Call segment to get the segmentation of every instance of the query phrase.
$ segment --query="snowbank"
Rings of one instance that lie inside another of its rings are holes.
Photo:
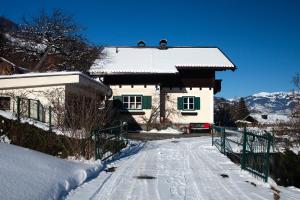
[[[9,144],[0,143],[0,195],[0,199],[21,200],[31,199],[57,199],[62,197],[67,194],[70,190],[75,188],[89,179],[98,175],[103,166],[100,162],[91,164],[88,164],[64,160],[35,151]]]
[[[170,127],[169,127],[166,129],[161,130],[153,129],[149,131],[141,131],[141,133],[152,133],[167,134],[182,134],[183,132],[177,130]]]

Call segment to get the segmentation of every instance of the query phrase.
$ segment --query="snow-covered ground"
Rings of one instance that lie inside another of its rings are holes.
[[[220,153],[211,143],[211,137],[202,137],[198,138],[186,138],[155,141],[147,142],[141,150],[131,156],[125,157],[117,161],[110,163],[110,167],[116,167],[114,172],[101,172],[98,177],[82,185],[67,196],[67,199],[89,199],[114,200],[133,199],[154,200],[158,199],[165,200],[197,199],[198,200],[212,199],[221,200],[244,199],[248,200],[259,199],[273,199],[274,191],[270,189],[270,185],[276,187],[280,192],[281,199],[300,199],[300,190],[293,188],[285,188],[276,186],[274,182],[266,183],[256,179],[247,172],[241,171],[240,167],[231,162],[228,158]]]
[[[95,162],[92,164],[88,164],[60,159],[52,156],[35,151],[9,144],[1,143],[0,141],[0,200],[26,200],[41,199],[45,200],[50,199],[60,199],[70,191],[89,179],[98,175],[103,166],[100,162]]]
[[[151,133],[166,134],[174,134],[178,135],[183,133],[183,132],[173,128],[169,127],[168,128],[160,130],[154,129],[153,129],[149,131],[141,131],[141,133]]]

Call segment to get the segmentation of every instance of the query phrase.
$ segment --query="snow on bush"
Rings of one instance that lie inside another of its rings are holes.
[[[2,135],[1,137],[0,135],[0,143],[6,143],[10,144],[11,142],[11,141],[6,135]],[[2,128],[0,131],[1,133]]]
[[[59,199],[66,195],[70,190],[75,188],[94,176],[98,175],[103,166],[100,162],[91,164],[82,163],[64,160],[45,154],[35,151],[13,145],[2,143],[0,143],[0,186],[0,199],[20,200],[19,199],[25,200],[28,199]]]

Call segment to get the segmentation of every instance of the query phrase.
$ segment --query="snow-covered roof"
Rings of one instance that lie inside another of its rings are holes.
[[[94,75],[103,74],[135,73],[176,73],[178,72],[177,68],[182,68],[186,67],[191,68],[213,68],[217,70],[222,70],[229,69],[234,70],[236,67],[224,54],[219,48],[213,47],[169,47],[166,49],[160,49],[156,47],[105,47],[103,52],[106,57],[103,59],[97,59],[91,67],[89,72]]]
[[[96,80],[78,71],[74,71],[70,72],[56,72],[34,73],[21,74],[9,75],[0,75],[0,89],[14,89],[23,87],[37,87],[51,85],[55,85],[76,84],[80,84],[85,86],[92,87],[98,90],[101,90],[106,95],[110,96],[111,90],[108,86],[104,85],[101,81]]]
[[[267,117],[265,120],[262,116],[263,114],[254,113],[249,115],[252,117],[260,123],[263,124],[275,124],[281,122],[288,122],[290,119],[289,115],[285,114],[280,114],[274,113],[270,114],[266,114],[267,116]]]

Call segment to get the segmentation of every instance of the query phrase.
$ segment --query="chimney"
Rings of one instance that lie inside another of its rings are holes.
[[[167,40],[165,39],[161,39],[159,43],[159,49],[167,49]]]
[[[145,47],[146,45],[144,41],[142,40],[140,40],[137,44],[138,47]]]

